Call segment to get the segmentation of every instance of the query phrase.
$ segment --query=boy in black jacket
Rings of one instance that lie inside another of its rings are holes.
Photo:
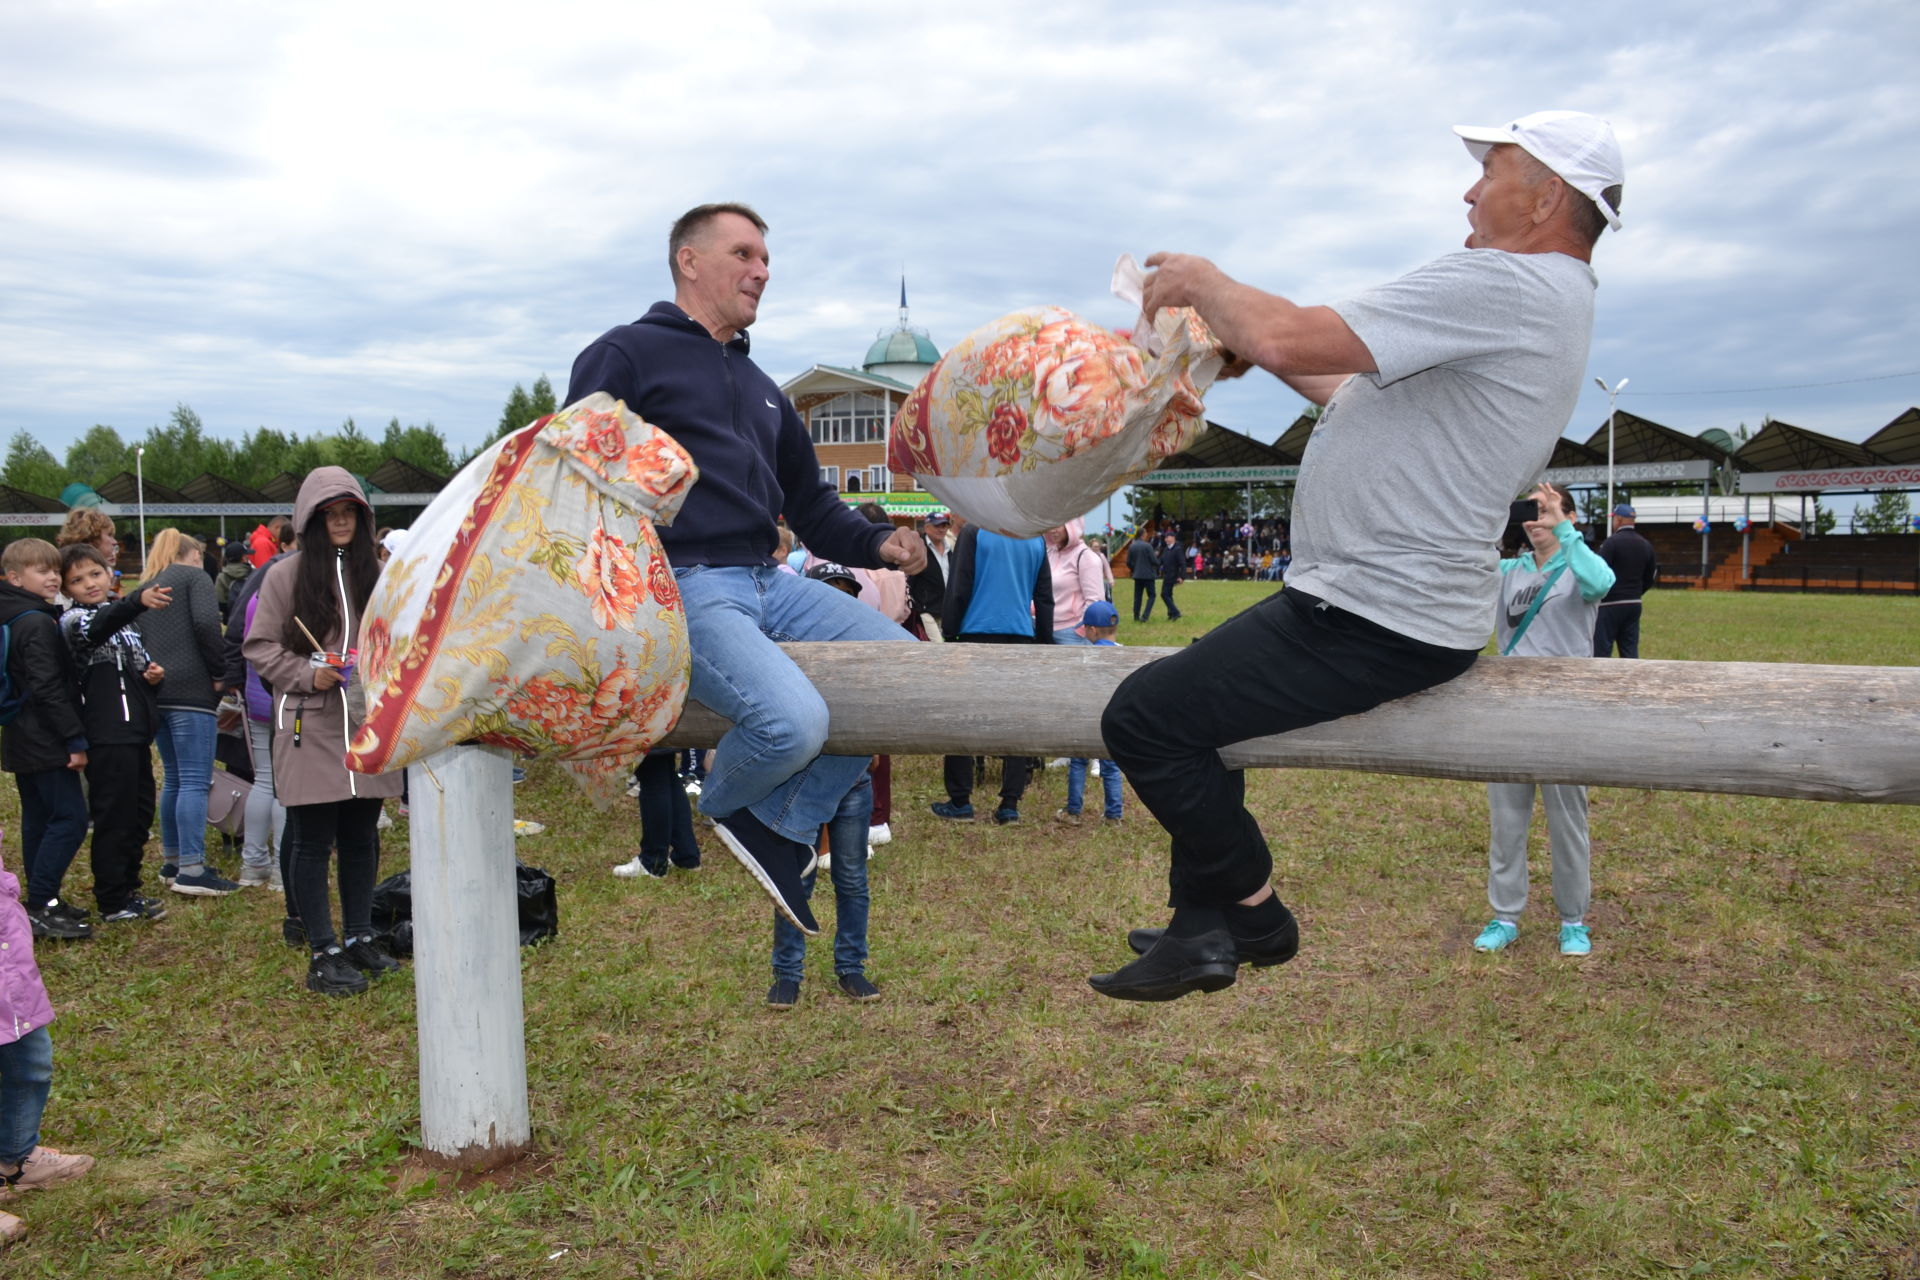
[[[63,877],[86,834],[87,814],[79,773],[86,767],[88,744],[75,698],[72,668],[58,630],[55,600],[61,585],[59,552],[48,542],[30,537],[10,543],[0,557],[6,583],[0,586],[0,625],[7,629],[6,675],[10,700],[24,693],[26,702],[0,731],[0,769],[15,774],[21,802],[22,851],[27,873],[27,910],[36,938],[83,939],[92,936],[85,912],[58,900]]]
[[[138,893],[141,859],[155,812],[155,788],[150,760],[157,723],[154,687],[164,678],[163,668],[152,660],[136,631],[127,626],[148,609],[163,609],[170,603],[170,589],[153,586],[120,600],[109,600],[113,575],[103,556],[89,544],[65,547],[61,561],[64,590],[74,604],[60,617],[60,629],[78,676],[82,720],[90,746],[86,773],[93,830],[91,858],[95,897],[103,921],[159,920],[166,909]]]

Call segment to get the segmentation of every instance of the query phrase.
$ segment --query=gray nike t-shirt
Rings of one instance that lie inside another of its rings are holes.
[[[1372,353],[1378,372],[1351,377],[1332,398],[1309,439],[1298,480],[1291,531],[1294,560],[1286,583],[1406,636],[1454,649],[1479,649],[1487,640],[1498,580],[1496,545],[1513,499],[1541,475],[1575,405],[1588,358],[1596,278],[1589,264],[1561,254],[1514,254],[1482,249],[1451,254],[1333,307]]]

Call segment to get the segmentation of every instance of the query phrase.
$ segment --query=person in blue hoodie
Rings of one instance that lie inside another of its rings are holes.
[[[675,299],[656,303],[637,321],[608,330],[575,358],[566,403],[603,391],[677,440],[701,472],[672,526],[656,530],[681,592],[692,650],[691,696],[733,723],[713,753],[699,803],[723,843],[766,890],[780,913],[810,937],[818,931],[802,882],[815,863],[814,841],[866,770],[868,757],[822,756],[828,721],[826,703],[778,646],[777,640],[912,640],[902,628],[824,583],[780,572],[776,559],[781,518],[811,552],[849,566],[921,571],[926,545],[909,530],[878,526],[856,514],[823,478],[806,426],[778,386],[750,360],[748,334],[770,275],[764,220],[747,205],[699,205],[676,220],[667,239]]]

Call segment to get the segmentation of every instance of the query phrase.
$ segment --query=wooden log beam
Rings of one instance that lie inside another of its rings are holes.
[[[1920,804],[1920,668],[1572,659],[1482,658],[1468,673],[1450,683],[1346,719],[1235,745],[1221,754],[1234,766],[1344,769],[1479,781],[1526,781],[1740,794],[1845,802]],[[830,753],[1102,755],[1099,717],[1113,689],[1134,669],[1174,651],[1162,648],[853,643],[784,644],[831,708]],[[691,701],[667,746],[712,746],[728,722]]]

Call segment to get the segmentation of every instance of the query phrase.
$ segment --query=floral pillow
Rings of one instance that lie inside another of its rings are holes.
[[[1190,444],[1204,427],[1202,395],[1225,362],[1205,324],[1189,309],[1162,310],[1153,329],[1136,338],[1100,327],[1056,306],[1014,311],[967,336],[947,352],[903,405],[891,430],[888,462],[972,522],[1011,537],[1029,537],[1083,515],[1117,489],[1135,480]]]
[[[678,443],[600,392],[511,434],[467,465],[414,523],[400,553],[390,558],[367,607],[358,640],[369,708],[346,759],[350,768],[370,774],[401,767],[458,742],[479,741],[564,760],[597,803],[610,804],[622,793],[629,768],[678,721],[689,682],[689,649],[679,593],[652,526],[670,523],[699,473]]]

